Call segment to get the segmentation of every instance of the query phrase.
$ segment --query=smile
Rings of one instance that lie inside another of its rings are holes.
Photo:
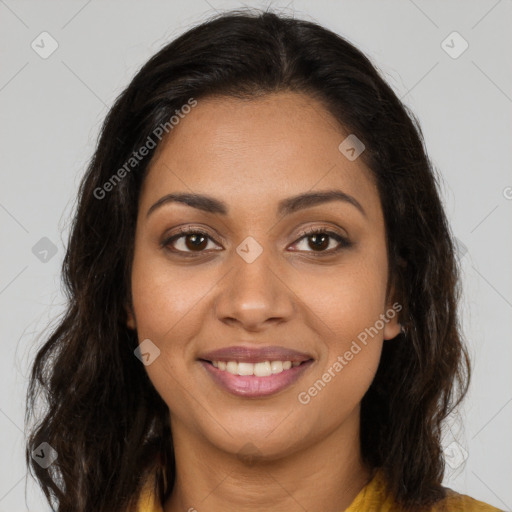
[[[313,358],[303,362],[279,361],[266,361],[253,363],[232,361],[211,361],[199,360],[203,367],[215,383],[222,389],[233,395],[246,398],[261,398],[273,395],[293,385],[310,367],[314,363]]]
[[[266,361],[254,363],[230,361],[211,361],[212,365],[222,371],[226,371],[234,375],[240,375],[247,376],[254,375],[258,377],[266,377],[280,373],[293,367],[299,366],[301,362],[281,361]]]

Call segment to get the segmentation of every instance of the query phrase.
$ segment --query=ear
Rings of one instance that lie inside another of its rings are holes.
[[[135,330],[136,328],[136,323],[135,316],[132,305],[130,304],[125,304],[126,318],[126,323],[129,329]]]
[[[403,309],[402,305],[398,301],[394,300],[395,296],[395,290],[392,285],[388,298],[387,305],[385,313],[387,320],[384,327],[383,334],[385,340],[389,340],[394,338],[400,334],[401,330],[401,325],[399,321],[399,312]]]

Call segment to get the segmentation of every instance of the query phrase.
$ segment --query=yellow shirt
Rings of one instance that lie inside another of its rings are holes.
[[[381,471],[377,471],[373,479],[360,491],[351,504],[344,512],[400,512],[395,502],[388,492],[386,488],[384,475]],[[459,494],[450,489],[447,489],[447,497],[432,508],[430,512],[504,512],[492,506],[465,495]],[[163,508],[151,491],[149,483],[144,489],[139,502],[138,512],[163,512]]]

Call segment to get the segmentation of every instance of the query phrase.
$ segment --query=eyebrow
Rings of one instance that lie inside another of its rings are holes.
[[[278,205],[277,215],[286,216],[300,210],[321,204],[334,201],[339,201],[354,205],[366,218],[366,212],[360,203],[352,196],[340,190],[325,190],[327,191],[309,192],[290,197],[280,201]],[[227,215],[229,210],[227,204],[210,196],[192,193],[172,193],[166,195],[161,198],[150,207],[146,215],[146,218],[157,209],[166,204],[173,203],[180,203],[210,213],[223,215]]]

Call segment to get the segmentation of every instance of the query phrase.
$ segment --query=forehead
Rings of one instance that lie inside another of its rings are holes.
[[[184,115],[160,145],[152,161],[141,195],[141,206],[147,207],[166,193],[174,191],[202,193],[217,197],[228,203],[238,203],[250,208],[261,208],[264,203],[276,203],[285,197],[317,189],[339,189],[348,194],[360,197],[371,211],[372,202],[378,201],[378,194],[370,171],[359,158],[351,162],[340,152],[339,145],[349,134],[320,102],[306,95],[292,92],[279,92],[248,100],[226,97],[211,97],[197,100],[197,104],[188,114]]]

